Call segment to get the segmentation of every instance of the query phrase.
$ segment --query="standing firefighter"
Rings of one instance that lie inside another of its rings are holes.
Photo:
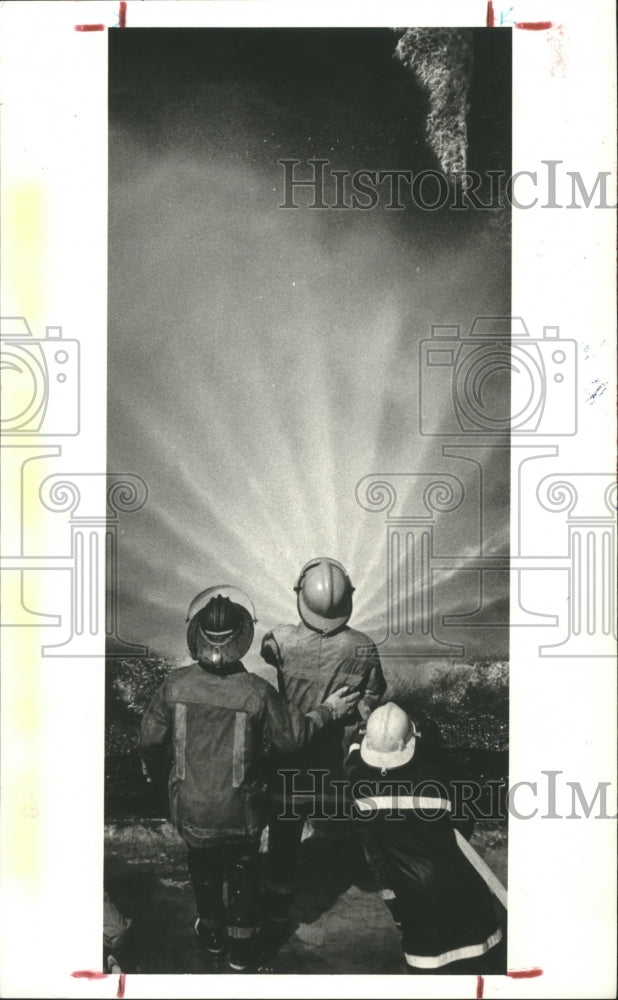
[[[231,587],[213,587],[198,595],[189,607],[187,643],[195,664],[172,671],[154,696],[142,720],[139,750],[150,773],[161,761],[168,734],[172,736],[174,763],[169,779],[169,795],[172,820],[188,846],[188,865],[197,903],[196,934],[210,955],[221,955],[226,948],[225,923],[230,941],[229,964],[233,970],[243,970],[255,964],[259,901],[258,842],[265,818],[262,812],[263,786],[261,756],[270,745],[282,752],[295,752],[331,721],[351,711],[359,695],[336,693],[305,715],[290,709],[266,680],[247,672],[241,661],[253,639],[255,618],[247,608],[253,606],[243,593]],[[228,878],[227,914],[223,902],[223,882]]]
[[[322,733],[300,752],[278,754],[273,760],[270,779],[269,846],[267,862],[266,900],[269,917],[275,921],[287,919],[293,894],[295,871],[305,818],[313,807],[323,808],[333,801],[328,789],[329,779],[343,779],[344,744],[346,727],[355,726],[360,718],[365,719],[378,703],[386,687],[377,650],[370,637],[346,625],[352,613],[353,587],[344,566],[332,558],[314,558],[303,567],[295,587],[300,622],[295,625],[280,625],[264,637],[261,652],[263,659],[277,670],[279,691],[291,706],[302,712],[311,712],[332,692],[343,685],[360,696],[359,706]]]
[[[479,872],[485,865],[457,829],[451,818],[452,803],[448,783],[434,763],[424,758],[421,735],[403,710],[390,702],[378,708],[368,719],[364,736],[350,747],[346,768],[358,824],[362,823],[383,863],[383,872],[390,890],[389,908],[402,932],[402,943],[408,972],[421,974],[466,973],[505,973],[502,929],[490,890]]]

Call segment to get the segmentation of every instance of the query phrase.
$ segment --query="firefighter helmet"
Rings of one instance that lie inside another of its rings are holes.
[[[308,562],[301,571],[296,586],[298,609],[300,617],[307,626],[315,631],[327,634],[334,632],[346,624],[352,613],[352,594],[354,589],[344,567],[336,560],[326,557],[319,557]]]
[[[360,753],[363,760],[371,766],[383,769],[396,768],[410,761],[414,755],[416,740],[420,735],[415,726],[403,709],[390,702],[375,709],[367,721],[366,734],[361,744]]]
[[[254,633],[255,611],[252,603],[243,592],[228,586],[210,587],[198,595],[191,603],[187,616],[188,627],[187,634],[187,641],[190,652],[193,657],[210,663],[216,667],[239,660],[250,648]],[[252,614],[248,609],[247,604],[252,608]]]

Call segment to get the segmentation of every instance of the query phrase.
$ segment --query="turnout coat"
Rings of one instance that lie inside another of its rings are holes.
[[[465,971],[461,962],[478,961],[502,940],[502,931],[492,895],[485,882],[459,848],[455,834],[457,824],[452,820],[453,796],[449,783],[437,765],[422,759],[417,740],[417,752],[409,763],[387,771],[367,764],[361,758],[359,741],[351,745],[346,765],[356,822],[364,824],[363,835],[369,838],[383,865],[382,875],[395,898],[395,911],[401,924],[403,949],[410,971],[431,973]]]
[[[361,693],[359,708],[365,707],[367,714],[377,706],[386,688],[378,651],[371,639],[365,634],[346,625],[333,634],[323,635],[300,622],[296,625],[279,625],[264,637],[261,649],[261,658],[276,668],[279,692],[291,706],[304,713],[311,712],[332,693],[344,687]],[[307,771],[321,769],[328,772],[329,777],[342,778],[346,744],[346,728],[350,734],[360,721],[356,708],[353,715],[335,722],[316,737],[311,744],[298,752],[273,755],[278,769],[298,769],[300,773],[294,783],[295,789],[314,790],[314,779]],[[272,790],[283,795],[283,786],[274,773],[271,778]]]
[[[239,660],[218,670],[197,663],[172,670],[152,699],[142,719],[138,749],[148,768],[161,763],[162,751],[171,735],[173,754],[173,765],[169,779],[170,816],[182,838],[192,847],[203,847],[216,841],[257,837],[264,823],[263,808],[264,779],[262,773],[263,756],[272,746],[283,753],[298,750],[331,720],[329,707],[317,705],[306,715],[289,708],[267,681],[247,671]]]

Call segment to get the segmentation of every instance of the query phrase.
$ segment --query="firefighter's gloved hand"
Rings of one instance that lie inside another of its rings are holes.
[[[343,687],[330,695],[323,703],[330,708],[333,719],[339,719],[350,714],[355,709],[360,697],[360,692],[357,691],[348,693],[348,687]]]
[[[364,723],[366,723],[373,710],[373,706],[368,702],[364,699],[359,702],[358,708],[358,712],[360,716]]]

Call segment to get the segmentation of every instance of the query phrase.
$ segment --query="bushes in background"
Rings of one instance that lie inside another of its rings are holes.
[[[482,750],[503,751],[508,747],[509,680],[509,664],[503,661],[448,662],[450,661],[388,661],[384,664],[388,687],[384,700],[393,700],[410,714],[431,718],[439,729],[446,745]]]

